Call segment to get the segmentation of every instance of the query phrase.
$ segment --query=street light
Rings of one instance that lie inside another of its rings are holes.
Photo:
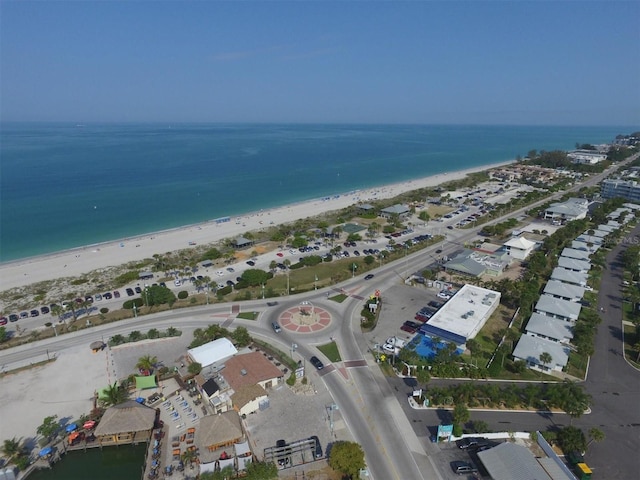
[[[265,286],[264,284],[265,283],[261,284],[262,292],[262,298],[264,301],[265,297]]]
[[[296,350],[298,346],[296,343],[292,343],[291,346],[290,351],[291,349],[291,356],[292,360],[294,359],[293,356],[293,354]]]
[[[137,307],[136,309],[135,298],[133,301],[133,307],[134,317],[137,318]]]

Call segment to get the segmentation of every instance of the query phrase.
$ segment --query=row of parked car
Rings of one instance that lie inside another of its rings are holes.
[[[417,332],[423,324],[433,316],[444,304],[444,302],[434,301],[429,302],[426,306],[421,308],[416,314],[414,319],[417,321],[411,320],[405,321],[400,328],[401,330],[412,334]]]

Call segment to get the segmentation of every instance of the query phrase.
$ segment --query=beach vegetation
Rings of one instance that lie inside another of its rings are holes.
[[[201,261],[212,260],[210,261],[216,260],[222,257],[222,253],[216,248],[215,247],[209,249],[201,255],[200,260]]]
[[[89,282],[88,278],[82,277],[81,278],[77,278],[71,281],[70,284],[76,286],[85,284]]]
[[[139,278],[139,273],[141,272],[137,271],[131,271],[123,273],[114,278],[113,282],[116,288],[118,288],[137,281]]]

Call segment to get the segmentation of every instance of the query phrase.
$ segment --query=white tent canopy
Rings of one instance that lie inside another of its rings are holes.
[[[188,354],[192,361],[196,362],[202,365],[202,367],[206,367],[220,361],[230,357],[238,353],[238,351],[234,346],[231,341],[226,338],[220,338],[218,339],[195,348],[188,350]]]

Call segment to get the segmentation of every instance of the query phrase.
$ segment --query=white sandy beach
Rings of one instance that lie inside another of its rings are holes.
[[[225,223],[210,222],[109,242],[11,262],[0,265],[0,291],[64,277],[76,277],[102,268],[121,265],[131,261],[139,260],[172,251],[189,248],[190,244],[211,244],[226,238],[234,238],[250,231],[258,230],[264,227],[282,224],[344,208],[359,202],[391,198],[405,192],[422,188],[435,186],[447,181],[464,178],[467,174],[486,170],[508,164],[513,162],[502,162],[464,170],[436,175],[399,183],[309,201],[234,217]]]

